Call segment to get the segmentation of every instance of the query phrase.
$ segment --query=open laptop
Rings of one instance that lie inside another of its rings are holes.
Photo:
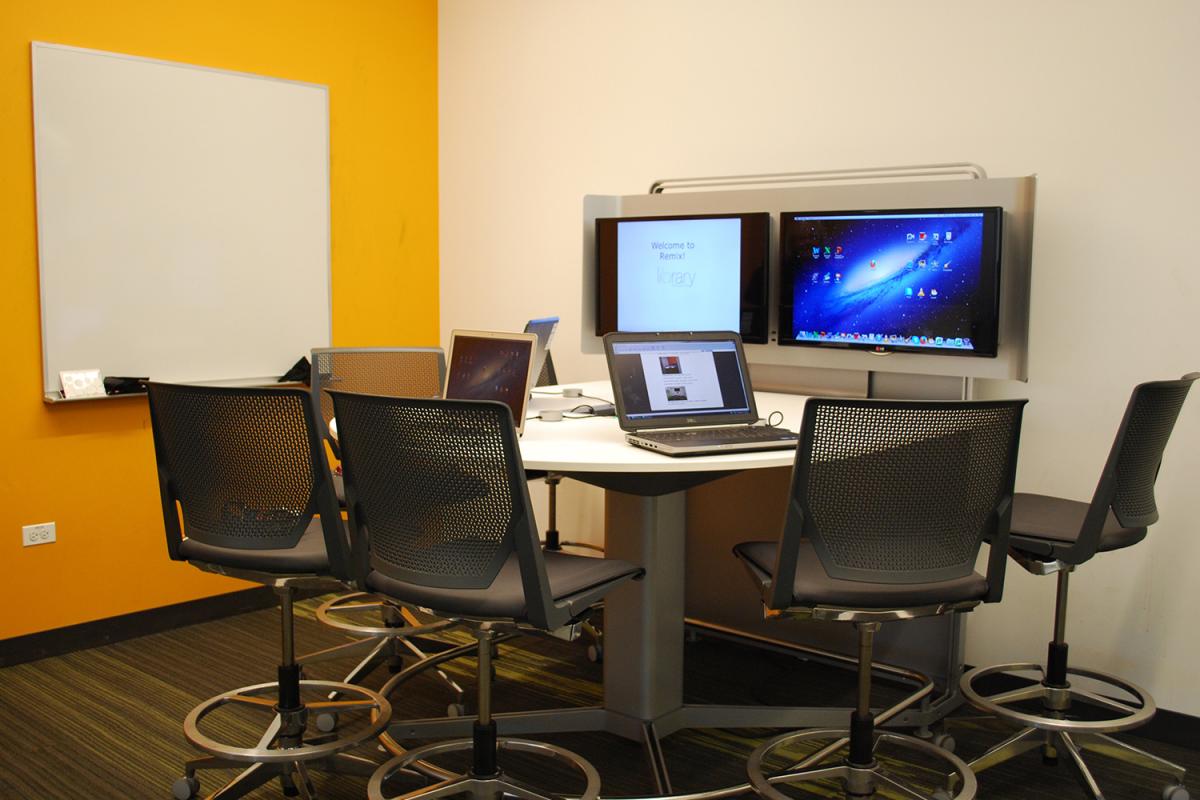
[[[603,337],[619,422],[630,444],[674,456],[697,455],[796,447],[799,436],[785,429],[754,425],[759,420],[740,336],[734,332],[676,333],[611,333]]]
[[[451,334],[449,356],[443,397],[449,399],[502,401],[510,407],[518,436],[523,432],[537,338],[536,334],[462,330],[454,330]]]
[[[530,319],[524,329],[524,333],[532,333],[537,336],[532,371],[533,382],[536,386],[543,373],[549,351],[550,344],[559,321],[559,316]],[[557,381],[551,379],[552,383]]]

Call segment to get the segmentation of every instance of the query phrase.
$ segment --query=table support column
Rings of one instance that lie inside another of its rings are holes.
[[[605,600],[604,647],[604,706],[609,712],[650,723],[682,708],[686,494],[683,490],[659,496],[639,496],[608,490],[605,497],[606,523],[606,557],[622,559],[646,568],[644,580],[630,582],[612,591]],[[664,736],[677,726],[668,724],[657,732]]]

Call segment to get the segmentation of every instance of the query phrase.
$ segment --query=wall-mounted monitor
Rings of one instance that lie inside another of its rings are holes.
[[[614,331],[641,332],[739,330],[745,342],[766,343],[768,331],[768,266],[770,246],[770,214],[764,213],[708,215],[600,218],[595,221],[597,280],[596,334],[600,336]]]
[[[1000,249],[1003,209],[996,207],[826,212],[783,212],[780,221],[780,261],[779,344],[860,349],[882,352],[898,351],[992,357],[996,356],[999,324]]]

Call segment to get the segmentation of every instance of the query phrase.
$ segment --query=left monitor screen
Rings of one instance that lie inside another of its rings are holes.
[[[741,332],[744,341],[765,343],[767,331],[767,267],[771,218],[766,212],[745,214],[629,218],[604,218],[596,220],[597,264],[597,336],[616,331],[641,332],[731,330]]]

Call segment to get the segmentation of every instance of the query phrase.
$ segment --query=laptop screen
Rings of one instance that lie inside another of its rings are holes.
[[[470,400],[491,400],[503,402],[509,406],[518,432],[523,430],[533,356],[537,338],[535,334],[456,330],[451,333],[450,353],[444,395],[447,399]]]
[[[754,422],[757,418],[740,338],[734,333],[677,333],[647,334],[618,333],[605,336],[606,353],[622,428],[629,430],[659,427],[675,427]]]

